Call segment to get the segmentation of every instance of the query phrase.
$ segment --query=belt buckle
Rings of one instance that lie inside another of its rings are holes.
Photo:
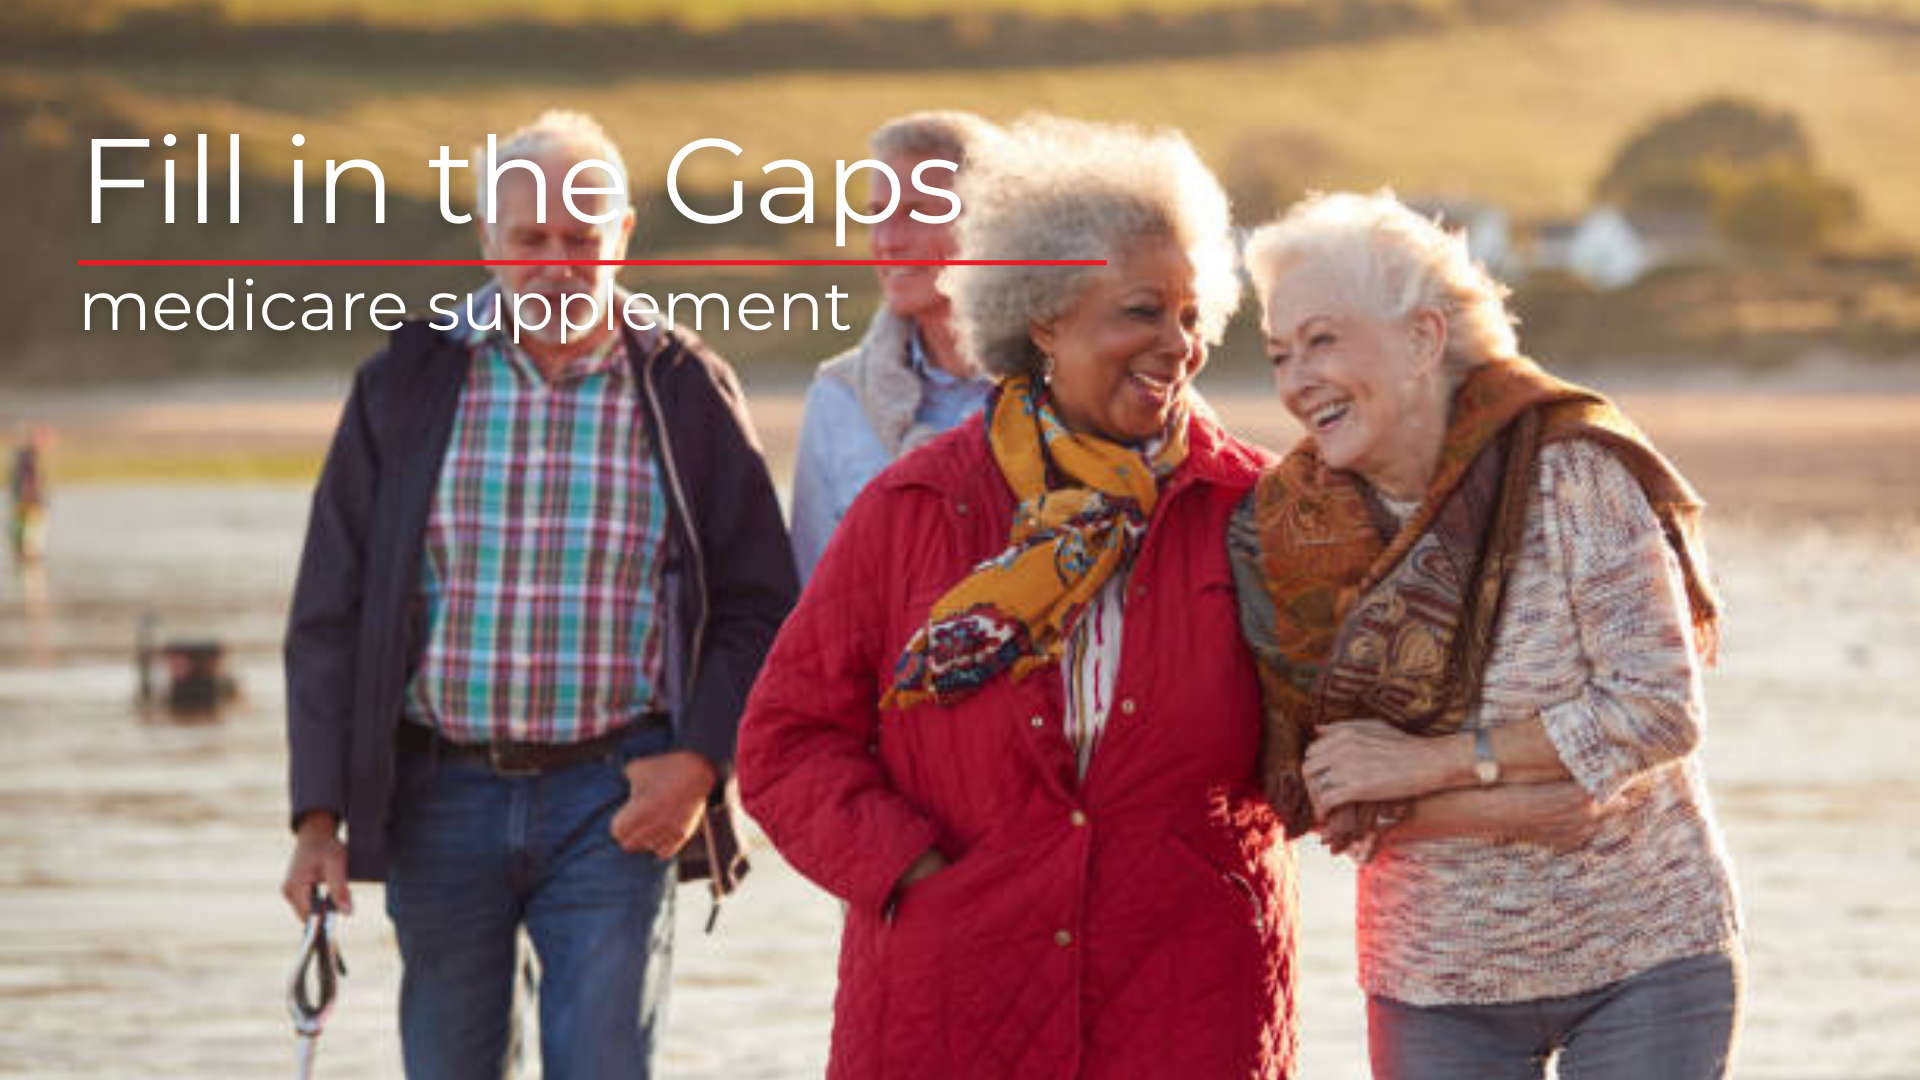
[[[496,775],[507,778],[526,778],[540,775],[541,769],[524,755],[524,748],[517,744],[497,742],[488,743],[487,757],[490,767]]]

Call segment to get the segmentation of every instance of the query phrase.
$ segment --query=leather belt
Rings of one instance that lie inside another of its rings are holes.
[[[656,711],[642,714],[622,726],[591,739],[573,743],[503,742],[464,743],[447,739],[436,730],[409,720],[401,721],[400,745],[406,749],[430,753],[440,760],[480,765],[503,777],[536,776],[559,769],[617,755],[628,737],[641,731],[670,728],[670,714]]]

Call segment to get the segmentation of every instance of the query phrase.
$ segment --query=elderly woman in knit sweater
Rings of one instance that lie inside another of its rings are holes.
[[[1263,766],[1269,796],[1294,833],[1318,825],[1331,845],[1359,853],[1359,977],[1369,997],[1369,1044],[1376,1080],[1494,1080],[1541,1076],[1556,1054],[1561,1077],[1696,1080],[1725,1075],[1740,1002],[1736,896],[1696,754],[1704,718],[1699,667],[1712,652],[1718,611],[1695,527],[1701,505],[1686,482],[1603,396],[1550,377],[1518,353],[1502,289],[1468,258],[1464,243],[1385,194],[1314,196],[1253,236],[1248,253],[1279,394],[1308,435],[1237,510],[1230,538],[1246,636],[1260,658],[1269,714]]]
[[[892,461],[980,410],[992,381],[960,347],[952,324],[951,305],[936,283],[940,267],[876,267],[883,303],[858,345],[821,365],[804,402],[792,498],[791,527],[796,563],[803,582],[810,576],[833,531],[860,490]],[[975,147],[998,134],[997,127],[967,112],[945,111],[910,114],[882,125],[870,138],[869,151],[901,180],[898,206],[870,232],[872,256],[890,260],[941,260],[954,258],[956,221],[926,222],[912,216],[940,218],[953,209],[945,199],[914,186],[911,179],[922,162],[950,161],[964,170]],[[926,186],[953,189],[956,176],[937,165],[926,172]],[[876,172],[873,213],[889,205],[892,184]]]

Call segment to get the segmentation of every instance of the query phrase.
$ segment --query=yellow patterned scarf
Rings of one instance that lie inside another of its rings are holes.
[[[986,431],[993,456],[1017,501],[1007,548],[962,579],[935,602],[926,621],[904,651],[881,706],[907,707],[932,699],[947,704],[1009,671],[1015,680],[1059,660],[1065,638],[1105,582],[1129,566],[1157,502],[1160,481],[1186,458],[1188,407],[1181,402],[1159,447],[1149,459],[1134,449],[1092,435],[1070,432],[1028,378],[1015,376],[998,386],[987,405]]]

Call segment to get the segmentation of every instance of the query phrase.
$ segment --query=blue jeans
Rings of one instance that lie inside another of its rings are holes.
[[[1420,1007],[1373,995],[1368,1001],[1368,1035],[1374,1080],[1540,1080],[1556,1053],[1559,1080],[1721,1080],[1726,1077],[1738,1021],[1741,986],[1740,964],[1736,955],[1713,953],[1667,962],[1594,991],[1568,997],[1502,1004]]]
[[[543,1075],[549,1080],[649,1078],[670,970],[674,869],[650,854],[624,852],[612,839],[607,824],[629,795],[623,762],[667,749],[668,731],[636,731],[617,754],[532,777],[503,778],[477,764],[403,752],[386,899],[403,961],[400,1020],[405,1071],[410,1080],[466,1080],[507,1075],[516,1057],[515,989],[519,965],[518,932],[524,927],[539,961],[539,1019]]]

